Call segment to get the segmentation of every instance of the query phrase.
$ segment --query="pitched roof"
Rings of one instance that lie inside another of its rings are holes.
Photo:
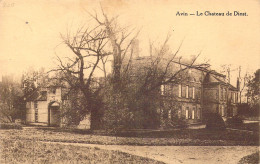
[[[230,84],[222,80],[215,76],[210,73],[207,73],[207,74],[204,80],[204,84],[221,84],[226,85],[230,88],[228,89],[234,90],[238,90],[237,88]]]
[[[156,59],[156,57],[154,56],[143,56],[141,57],[134,58],[130,61],[134,62],[138,62],[139,66],[141,64],[147,64],[151,63],[151,61]],[[209,64],[205,64],[205,67],[194,68],[193,66],[193,69],[195,69],[208,73],[212,74],[225,78],[226,76],[220,73],[219,73],[216,71],[209,68],[210,65]],[[181,65],[188,67],[190,67],[192,63],[192,60],[186,59],[184,59],[180,60],[179,58],[175,58],[177,59],[170,61],[173,63]],[[162,58],[162,60],[169,60],[166,58]],[[142,63],[140,63],[140,61],[145,61]]]
[[[47,91],[40,91],[36,90],[34,91],[28,96],[26,98],[27,101],[47,101]]]

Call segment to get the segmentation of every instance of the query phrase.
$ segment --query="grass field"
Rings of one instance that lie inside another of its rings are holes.
[[[238,164],[259,164],[259,152],[255,152],[257,153],[254,153],[250,155],[244,157],[240,160]]]
[[[258,146],[259,142],[258,133],[249,133],[237,131],[223,130],[225,131],[215,131],[203,129],[192,129],[169,131],[144,131],[126,132],[119,135],[121,136],[111,136],[99,135],[88,132],[88,134],[81,134],[73,132],[63,131],[60,129],[41,128],[39,129],[35,128],[31,128],[0,130],[0,135],[1,141],[0,146],[1,156],[0,163],[160,163],[157,161],[117,151],[107,150],[102,150],[98,148],[94,148],[60,144],[59,142],[76,143],[86,143],[108,145],[137,145],[141,146],[145,145],[150,146],[199,146],[229,146],[240,145],[244,146],[253,145]],[[248,161],[249,160],[255,160],[255,155],[240,160]],[[45,141],[58,142],[56,143],[46,143]]]
[[[225,131],[217,131],[202,129],[191,129],[170,131],[166,131],[138,132],[132,132],[124,133],[119,136],[110,136],[91,134],[81,134],[70,132],[57,131],[54,129],[37,129],[34,128],[30,129],[18,130],[14,129],[6,130],[1,130],[0,137],[4,139],[20,139],[27,140],[46,141],[61,142],[84,143],[88,143],[110,145],[151,145],[158,146],[169,145],[183,146],[187,145],[192,146],[233,146],[238,145],[247,146],[251,145],[252,146],[259,146],[259,137],[258,133],[249,133],[237,131],[223,130]]]
[[[144,164],[142,163],[153,164],[159,164],[164,162],[159,162],[154,160],[116,151],[103,150],[96,148],[81,147],[68,145],[64,145],[44,143],[37,141],[22,140],[18,140],[3,139],[1,142],[1,157],[0,162],[1,164],[8,163],[49,163],[94,163],[100,163],[104,164],[109,163],[137,163]]]

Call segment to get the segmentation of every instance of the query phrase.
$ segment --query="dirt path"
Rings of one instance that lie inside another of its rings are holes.
[[[257,151],[259,147],[253,146],[140,146],[104,145],[91,144],[73,143],[63,143],[47,142],[50,143],[61,144],[79,146],[93,147],[102,149],[119,151],[139,156],[145,157],[159,161],[171,164],[223,164],[221,163],[230,164],[237,164],[240,159],[245,156],[253,153]]]

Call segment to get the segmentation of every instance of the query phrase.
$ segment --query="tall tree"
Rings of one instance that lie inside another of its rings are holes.
[[[249,81],[247,87],[248,85],[247,94],[249,101],[248,103],[252,106],[257,106],[258,109],[259,107],[260,101],[259,97],[260,91],[260,69],[258,69],[254,74],[254,76]]]
[[[75,34],[68,33],[64,35],[60,34],[64,44],[69,48],[73,55],[62,58],[56,56],[59,63],[57,68],[51,71],[60,71],[62,75],[62,79],[70,85],[70,89],[75,91],[78,90],[79,94],[83,94],[85,107],[81,110],[80,115],[86,115],[89,111],[91,114],[91,129],[95,128],[95,122],[97,121],[96,114],[100,107],[99,93],[101,89],[101,85],[99,84],[100,78],[95,77],[95,73],[99,70],[103,71],[105,77],[106,75],[106,69],[105,67],[108,57],[111,53],[104,50],[108,42],[107,36],[107,32],[102,28],[98,25],[93,28],[83,26],[78,29]]]
[[[205,64],[194,64],[199,54],[190,62],[185,65],[180,65],[181,59],[176,58],[181,45],[175,53],[169,53],[168,42],[171,36],[167,36],[162,46],[154,49],[154,54],[142,75],[137,77],[135,82],[139,83],[135,93],[133,95],[131,84],[133,74],[131,70],[135,67],[132,63],[134,50],[131,47],[137,38],[139,31],[125,27],[120,27],[117,20],[118,17],[109,18],[102,9],[101,15],[95,14],[89,14],[98,24],[94,28],[81,26],[74,35],[69,32],[65,35],[61,35],[64,44],[73,52],[72,57],[61,58],[57,57],[59,63],[58,68],[52,71],[60,71],[64,73],[64,79],[70,84],[71,88],[76,88],[80,90],[84,96],[85,104],[86,108],[84,108],[85,112],[90,111],[91,115],[92,128],[96,127],[93,123],[97,118],[94,113],[98,113],[97,111],[102,107],[98,106],[105,102],[105,108],[112,109],[116,109],[116,114],[121,109],[127,112],[133,102],[131,100],[135,101],[143,95],[146,96],[154,91],[158,91],[159,86],[169,83],[178,83],[184,76],[184,72],[191,68],[203,69],[209,65]],[[112,59],[112,74],[108,76],[105,68],[108,64],[107,61],[110,56]],[[104,75],[103,81],[97,80],[94,74],[99,70],[103,71]],[[175,72],[170,70],[174,66],[178,65],[178,68]],[[145,103],[149,103],[149,99],[147,99]],[[99,83],[98,86],[94,84]]]
[[[237,81],[237,87],[238,87],[237,89],[239,90],[239,94],[238,97],[239,95],[239,100],[238,100],[240,104],[242,103],[243,91],[244,93],[245,89],[247,86],[251,77],[247,71],[244,75],[241,75],[241,66],[239,66],[239,75]]]
[[[121,74],[126,71],[122,68],[122,64],[126,56],[130,54],[131,57],[132,53],[130,50],[132,44],[139,34],[140,31],[136,31],[135,29],[131,29],[128,27],[121,27],[118,22],[117,18],[119,17],[117,16],[113,16],[115,17],[109,18],[108,16],[104,11],[102,7],[101,8],[102,15],[99,17],[96,12],[94,15],[90,13],[89,13],[93,19],[97,22],[99,26],[103,27],[106,32],[106,35],[112,47],[112,49],[111,53],[113,57],[113,73],[112,78],[114,85],[114,91],[116,92],[120,92],[122,75]]]
[[[23,93],[21,89],[21,84],[17,82],[15,82],[12,76],[5,76],[0,84],[0,113],[1,121],[15,122],[15,119],[24,119],[25,107],[25,105],[23,97]]]

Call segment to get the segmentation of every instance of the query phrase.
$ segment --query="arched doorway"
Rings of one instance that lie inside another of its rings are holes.
[[[59,126],[60,124],[60,103],[56,101],[53,101],[49,103],[48,108],[48,126]]]

